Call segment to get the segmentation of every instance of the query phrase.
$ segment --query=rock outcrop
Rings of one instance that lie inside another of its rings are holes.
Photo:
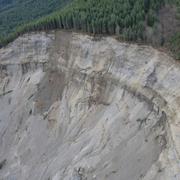
[[[150,47],[131,44],[121,43],[111,37],[102,38],[98,40],[92,37],[68,32],[47,32],[27,34],[19,38],[5,48],[0,50],[0,180],[137,180],[141,179],[148,180],[180,180],[180,65],[165,54]]]

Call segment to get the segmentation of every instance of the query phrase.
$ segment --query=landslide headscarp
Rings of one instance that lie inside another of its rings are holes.
[[[148,180],[168,180],[174,177],[179,178],[179,171],[178,167],[180,150],[178,134],[179,130],[179,93],[180,68],[178,64],[166,55],[150,47],[121,43],[112,38],[106,38],[96,41],[91,37],[74,33],[59,32],[27,34],[19,38],[7,47],[0,50],[0,168],[0,175],[1,179],[34,180],[57,180],[61,179],[66,180],[90,180],[94,179],[101,180],[133,180],[143,179]]]

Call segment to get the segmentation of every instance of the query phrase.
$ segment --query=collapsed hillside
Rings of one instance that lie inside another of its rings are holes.
[[[120,180],[161,180],[180,179],[180,143],[179,133],[180,127],[179,116],[180,98],[179,94],[180,66],[173,60],[165,54],[150,47],[126,44],[109,37],[98,40],[86,35],[56,31],[58,32],[25,34],[6,47],[0,50],[0,179],[5,180],[70,180]]]

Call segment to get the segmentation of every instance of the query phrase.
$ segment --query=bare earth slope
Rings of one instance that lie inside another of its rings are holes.
[[[140,180],[180,180],[180,174],[180,68],[179,64],[166,55],[150,47],[121,43],[110,37],[97,41],[91,37],[74,33],[56,32],[49,33],[34,33],[20,37],[5,48],[0,50],[0,180]]]

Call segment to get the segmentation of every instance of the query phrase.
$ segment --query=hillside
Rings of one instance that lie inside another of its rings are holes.
[[[57,29],[68,29],[85,32],[92,34],[101,34],[116,35],[121,40],[149,43],[156,46],[164,46],[169,48],[174,54],[176,58],[179,58],[179,53],[176,52],[180,50],[179,35],[180,29],[178,9],[180,2],[176,0],[171,1],[167,0],[75,0],[64,8],[57,11],[47,16],[37,19],[18,27],[15,32],[9,33],[14,25],[12,21],[6,26],[2,26],[2,31],[9,35],[3,39],[2,37],[0,42],[1,46],[5,45],[13,40],[21,34],[31,31],[35,31]],[[34,1],[34,8],[31,2],[31,10],[39,13],[30,13],[34,16],[27,14],[24,18],[29,20],[49,12],[53,9],[53,5],[51,9],[46,3],[41,6],[41,1]],[[17,19],[24,16],[17,13]],[[27,20],[20,19],[17,24]],[[21,12],[29,12],[27,8]],[[24,3],[19,7],[24,7]],[[46,7],[44,12],[42,7]],[[42,12],[37,11],[42,8]],[[39,7],[36,2],[40,3]],[[13,12],[11,17],[14,18]],[[174,26],[172,25],[172,21],[174,22]],[[168,29],[172,26],[171,30]],[[160,13],[164,9],[166,10]],[[55,4],[58,3],[54,1]]]
[[[72,0],[0,0],[0,36],[5,36],[12,32],[16,31],[17,26],[24,24],[22,23],[27,23],[33,20],[49,14],[58,9],[61,8],[66,4]]]
[[[65,0],[0,0],[0,85],[0,180],[180,180],[180,71],[180,63],[174,59],[180,59],[180,0]]]

